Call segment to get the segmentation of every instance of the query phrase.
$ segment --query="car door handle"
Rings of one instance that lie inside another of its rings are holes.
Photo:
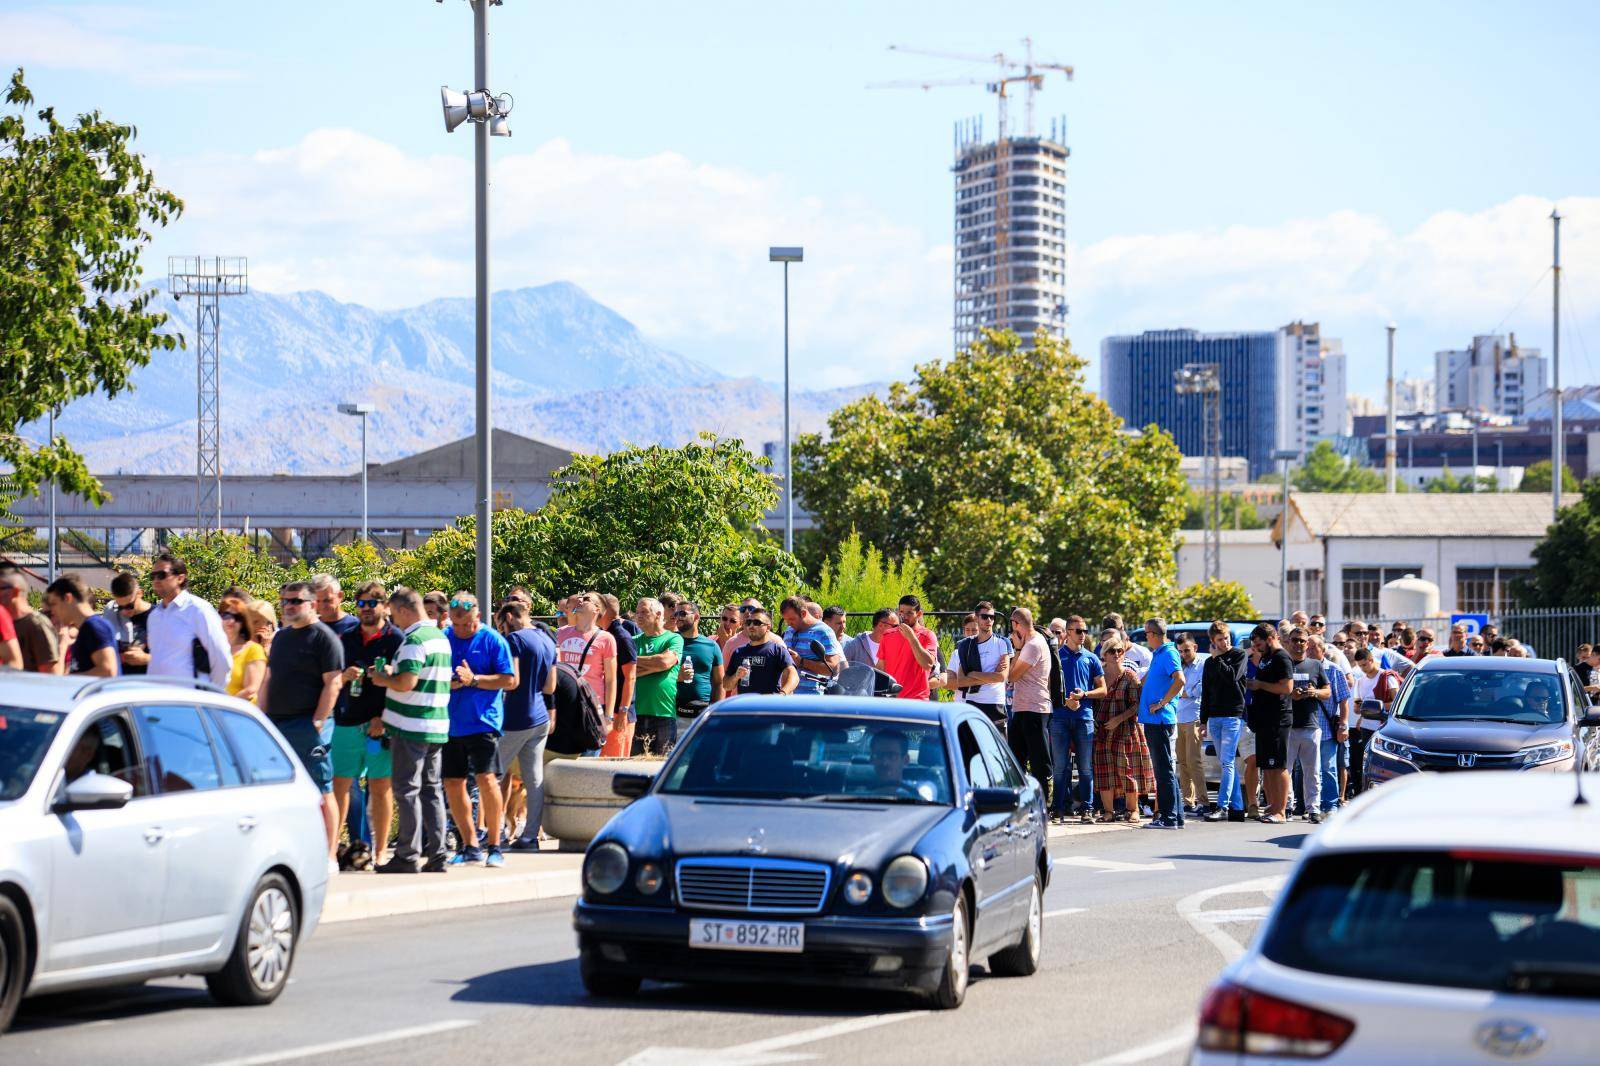
[[[244,816],[239,819],[237,824],[240,831],[248,833],[257,826],[258,820],[252,816]]]
[[[147,844],[153,846],[160,843],[166,837],[166,831],[162,828],[157,826],[147,828],[144,832],[143,836]]]

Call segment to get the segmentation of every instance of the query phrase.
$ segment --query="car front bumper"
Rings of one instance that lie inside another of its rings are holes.
[[[713,950],[689,947],[690,917],[721,918],[734,921],[766,918],[749,914],[688,913],[672,908],[602,905],[580,900],[573,909],[580,953],[593,965],[609,973],[662,981],[738,982],[752,979],[789,984],[828,984],[888,990],[933,990],[938,986],[950,947],[952,918],[948,915],[916,917],[805,917],[770,916],[776,920],[795,920],[805,924],[804,950],[797,953]],[[883,968],[891,955],[901,962],[891,970]]]

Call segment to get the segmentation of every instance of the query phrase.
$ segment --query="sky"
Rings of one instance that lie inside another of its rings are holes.
[[[977,55],[1018,52],[1029,35],[1038,57],[1075,65],[1075,81],[1052,75],[1037,101],[1040,123],[1067,118],[1070,339],[1091,360],[1104,336],[1158,328],[1269,329],[1300,318],[1343,340],[1352,393],[1381,392],[1386,322],[1396,321],[1399,375],[1432,377],[1434,350],[1463,347],[1474,334],[1515,330],[1520,345],[1551,350],[1551,207],[1563,212],[1563,383],[1600,382],[1600,149],[1591,102],[1600,96],[1600,5],[1591,3],[1365,2],[1034,2],[588,3],[511,0],[491,9],[490,89],[514,95],[513,138],[493,140],[493,287],[573,280],[663,344],[728,372],[782,378],[782,280],[768,245],[803,244],[807,261],[789,268],[796,387],[827,387],[910,376],[916,363],[950,354],[953,122],[976,115],[994,130],[994,99],[980,84],[923,90],[868,88],[875,82],[988,77],[993,66],[891,51],[889,45]],[[24,67],[37,100],[67,113],[95,109],[133,125],[160,181],[186,200],[186,213],[151,244],[146,271],[159,280],[168,254],[246,254],[255,286],[276,292],[315,289],[375,307],[399,307],[472,291],[471,132],[442,128],[438,86],[468,87],[472,71],[471,13],[465,0],[277,0],[270,4],[159,0],[124,5],[8,0],[0,8],[0,64]]]

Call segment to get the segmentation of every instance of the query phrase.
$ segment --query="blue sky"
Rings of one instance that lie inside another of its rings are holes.
[[[1402,371],[1431,374],[1431,352],[1499,326],[1548,351],[1549,205],[1560,202],[1566,225],[1567,382],[1597,380],[1586,351],[1591,334],[1600,353],[1600,154],[1591,113],[1600,78],[1589,53],[1600,36],[1600,5],[1579,3],[1065,3],[557,4],[510,0],[493,10],[492,88],[515,94],[514,139],[496,142],[496,288],[574,279],[669,346],[719,365],[776,377],[777,275],[764,259],[768,243],[806,243],[809,261],[794,272],[796,356],[815,385],[897,376],[948,347],[952,121],[979,113],[993,129],[993,100],[981,87],[870,91],[869,81],[987,75],[978,65],[889,53],[889,43],[980,54],[1013,49],[1030,33],[1038,55],[1075,64],[1077,81],[1050,80],[1038,113],[1068,116],[1071,338],[1091,356],[1105,334],[1163,327],[1270,328],[1293,318],[1318,319],[1352,356],[1351,390],[1375,394],[1385,320],[1399,321]],[[320,288],[347,299],[391,307],[470,290],[470,136],[441,129],[437,87],[471,80],[471,16],[463,0],[358,0],[248,4],[174,0],[125,6],[12,0],[0,12],[0,62],[26,65],[35,94],[65,111],[97,106],[140,127],[140,144],[191,209],[153,251],[250,254],[256,283],[271,289]]]

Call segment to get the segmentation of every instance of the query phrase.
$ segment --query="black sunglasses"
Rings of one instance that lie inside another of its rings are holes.
[[[975,616],[981,620],[992,620],[997,617],[995,613],[989,612],[991,613],[979,613]]]
[[[738,608],[739,614],[746,614],[759,611],[763,608],[756,606],[742,606]]]
[[[311,598],[280,597],[279,604],[284,605],[307,604],[313,602]]]
[[[752,619],[744,623],[744,627],[767,627],[771,624],[768,621]]]
[[[378,606],[382,601],[375,599],[359,599],[354,601],[356,608],[372,608]]]
[[[683,619],[694,617],[692,612],[681,610],[674,612],[674,618]]]
[[[161,580],[172,576],[172,572],[167,570],[154,570],[149,573],[152,580]]]

